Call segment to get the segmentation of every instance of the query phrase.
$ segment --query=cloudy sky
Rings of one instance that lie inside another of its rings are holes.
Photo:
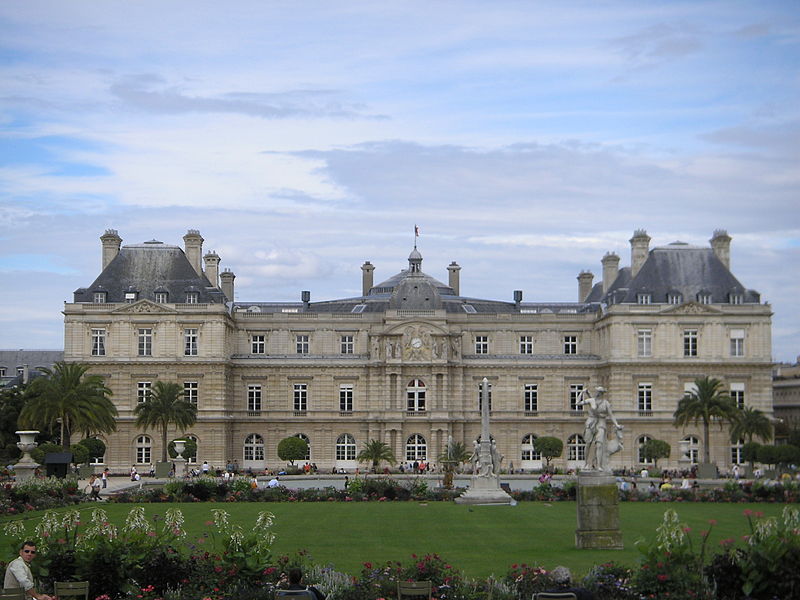
[[[128,244],[153,239],[180,245],[187,228],[197,229],[236,276],[237,301],[297,300],[306,288],[316,301],[359,294],[362,261],[372,261],[377,283],[406,267],[416,222],[425,272],[446,281],[446,265],[455,259],[462,267],[462,294],[510,301],[514,289],[523,289],[525,301],[576,301],[578,272],[590,268],[599,279],[602,254],[616,250],[629,265],[629,239],[635,229],[646,228],[656,246],[678,240],[706,246],[715,228],[725,228],[732,237],[732,270],[745,287],[758,290],[774,310],[774,359],[793,362],[800,351],[800,9],[798,1],[719,1],[454,2],[100,1],[30,0],[0,3],[0,301],[0,348],[62,348],[62,303],[100,273],[100,234],[114,227]]]

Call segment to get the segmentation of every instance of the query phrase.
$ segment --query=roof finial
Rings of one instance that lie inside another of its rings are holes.
[[[418,239],[420,233],[419,226],[415,224],[414,227],[414,236],[415,234],[414,241],[414,249],[418,248],[417,247],[417,237]]]

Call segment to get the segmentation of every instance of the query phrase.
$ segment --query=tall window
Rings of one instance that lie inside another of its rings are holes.
[[[574,434],[567,439],[568,460],[575,461],[581,461],[585,460],[585,451],[586,447],[584,439],[580,434]]]
[[[136,464],[147,464],[151,462],[151,445],[152,447],[151,439],[145,435],[137,437],[136,444]]]
[[[91,329],[92,337],[92,347],[91,354],[94,356],[105,356],[106,352],[105,347],[106,329]]]
[[[524,412],[534,412],[538,411],[538,384],[524,384]]]
[[[638,383],[638,412],[652,412],[652,383]]]
[[[339,389],[339,403],[341,412],[353,412],[353,384],[340,384]]]
[[[488,336],[482,335],[476,335],[475,338],[475,354],[489,354],[489,345]]]
[[[257,412],[262,410],[262,386],[257,384],[248,385],[247,391],[248,411],[253,412]]]
[[[578,341],[577,336],[573,335],[564,336],[564,354],[571,355],[577,354]]]
[[[730,355],[733,357],[741,357],[745,355],[744,351],[745,333],[744,329],[734,329],[730,331]]]
[[[146,401],[149,397],[151,388],[151,381],[138,381],[137,384],[137,403],[141,404]]]
[[[419,434],[414,434],[408,438],[406,444],[406,461],[418,461],[427,459],[427,444],[425,438]]]
[[[744,440],[740,438],[737,442],[731,445],[731,464],[742,464],[745,462],[743,456],[743,452]]]
[[[152,328],[140,328],[138,331],[138,356],[152,356]]]
[[[700,446],[699,439],[694,436],[688,436],[682,439],[686,449],[686,453],[691,463],[695,464],[699,463],[699,450]]]
[[[731,382],[730,385],[730,391],[729,395],[736,405],[737,407],[741,409],[745,407],[745,384],[741,382]]]
[[[569,402],[571,411],[583,411],[583,406],[577,404],[579,395],[583,392],[584,388],[584,384],[570,384],[569,389]]]
[[[164,304],[168,302],[168,298],[169,294],[166,292],[155,292],[154,297],[155,295],[155,302],[158,303]]]
[[[306,454],[300,460],[311,460],[311,447],[310,440],[308,436],[302,433],[298,433],[293,436],[303,440],[306,442]]]
[[[266,336],[262,334],[256,334],[251,336],[251,354],[265,354],[265,348]]]
[[[524,336],[520,336],[519,341],[519,350],[520,354],[533,354],[533,336],[526,335]]]
[[[186,401],[197,407],[198,403],[198,382],[194,381],[189,382],[184,382],[184,397]]]
[[[243,451],[244,461],[264,461],[264,441],[262,436],[258,434],[250,434],[244,441]]]
[[[694,329],[684,330],[683,335],[684,357],[694,357],[698,356],[698,330]]]
[[[295,412],[307,412],[308,390],[308,384],[303,383],[293,384],[293,408]]]
[[[94,292],[93,295],[93,303],[97,303],[99,304],[106,303],[107,296],[107,292]]]
[[[493,410],[492,409],[492,384],[488,382],[487,386],[488,404],[489,411]],[[478,410],[482,412],[482,402],[483,398],[482,393],[482,385],[480,382],[478,385]]]
[[[644,445],[653,438],[646,435],[643,435],[638,438],[637,443],[638,449],[637,454],[638,458],[638,462],[642,464],[653,464],[653,459],[647,459],[644,454]]]
[[[641,329],[637,331],[637,353],[639,357],[648,357],[652,356],[652,329]]]
[[[196,356],[198,353],[198,328],[188,328],[184,330],[184,354],[187,356]]]
[[[525,461],[536,460],[541,460],[541,454],[535,450],[534,445],[537,436],[533,434],[528,434],[523,437],[521,445],[521,460]]]
[[[407,412],[422,412],[426,410],[426,388],[424,382],[418,379],[414,379],[407,385]]]
[[[354,335],[342,335],[340,338],[340,354],[354,354]]]
[[[309,354],[309,335],[305,334],[299,334],[295,336],[296,338],[296,354]]]
[[[200,302],[199,301],[199,292],[194,291],[190,291],[186,293],[186,303],[191,304]]]
[[[356,445],[354,437],[349,434],[342,434],[337,438],[335,450],[336,460],[341,461],[347,460],[348,461],[356,460]]]

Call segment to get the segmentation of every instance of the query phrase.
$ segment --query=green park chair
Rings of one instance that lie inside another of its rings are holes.
[[[398,582],[398,600],[403,600],[404,596],[420,598],[421,597],[431,600],[432,598],[432,581],[404,581],[402,582]]]
[[[68,582],[54,582],[54,590],[55,594],[59,599],[70,598],[74,598],[78,600],[83,596],[83,600],[88,600],[89,596],[89,581],[70,581]]]

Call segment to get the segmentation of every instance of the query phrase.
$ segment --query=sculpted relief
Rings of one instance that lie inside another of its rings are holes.
[[[373,359],[401,359],[405,361],[425,361],[458,357],[454,348],[458,347],[457,338],[451,341],[451,336],[442,333],[425,324],[411,324],[396,330],[389,334],[375,335],[371,337],[371,355]]]

